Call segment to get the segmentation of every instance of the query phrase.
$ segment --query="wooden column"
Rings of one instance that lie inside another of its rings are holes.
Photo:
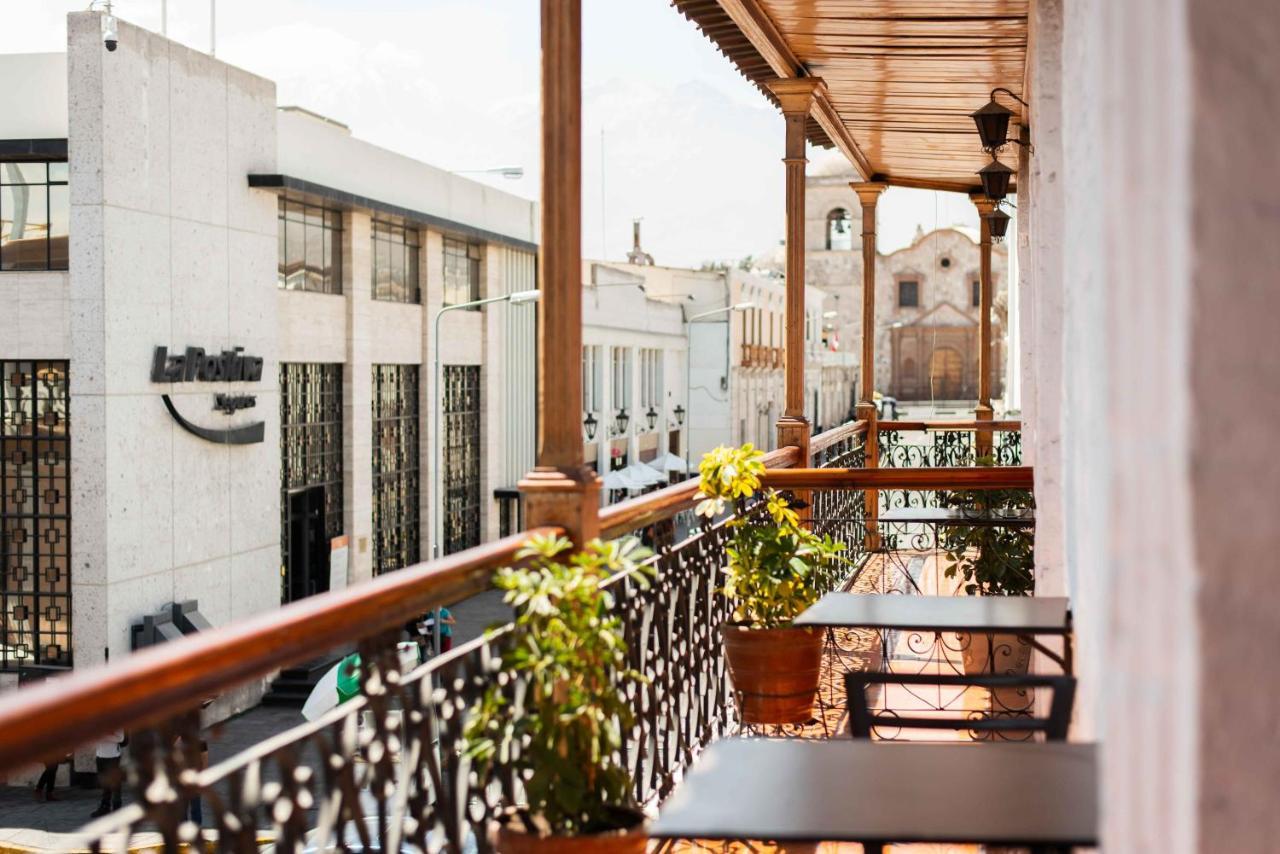
[[[878,182],[854,182],[850,185],[859,198],[861,210],[862,288],[862,330],[860,397],[855,411],[857,419],[867,422],[865,437],[865,468],[872,469],[879,468],[879,448],[876,406],[874,402],[875,382],[875,340],[876,254],[877,244],[876,211],[878,199],[888,185]],[[868,550],[878,550],[880,546],[878,519],[878,490],[867,490],[865,494],[867,535],[866,540]]]
[[[812,428],[805,415],[805,164],[805,128],[816,97],[826,86],[819,77],[777,79],[767,84],[780,103],[785,123],[785,144],[784,155],[786,190],[785,226],[786,246],[785,275],[786,295],[784,341],[785,402],[783,415],[777,422],[779,446],[794,445],[801,449],[803,464],[806,468],[810,463],[809,443]]]
[[[539,273],[542,298],[538,316],[538,422],[536,467],[519,483],[526,503],[526,526],[557,525],[565,528],[578,545],[598,536],[600,478],[583,461],[582,409],[581,232],[581,0],[541,0],[542,63],[541,90],[542,113],[541,226]]]
[[[991,324],[993,295],[991,258],[992,250],[989,215],[995,210],[995,202],[981,195],[974,195],[970,197],[980,216],[980,286],[977,403],[975,410],[975,421],[992,421],[994,416],[991,400],[993,369],[992,328]],[[978,431],[975,437],[975,452],[978,457],[986,457],[992,454],[993,434],[989,431]]]

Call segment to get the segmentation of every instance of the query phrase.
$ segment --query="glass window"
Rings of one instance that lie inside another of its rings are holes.
[[[334,294],[342,294],[341,271],[341,212],[282,198],[278,206],[279,254],[278,271],[278,286],[285,289]]]
[[[481,245],[447,237],[444,240],[444,275],[443,296],[445,305],[453,305],[474,301],[480,299],[480,267]]]
[[[31,270],[68,270],[68,235],[70,206],[65,162],[28,161],[0,161],[0,270],[14,271]]]
[[[971,284],[971,302],[973,307],[979,307],[981,303],[981,293],[980,280],[974,279]]]
[[[71,509],[68,362],[0,361],[0,671],[15,671],[27,665],[71,666],[72,660],[70,518]]]
[[[412,303],[419,303],[419,247],[418,232],[415,228],[396,225],[375,220],[373,224],[373,250],[372,293],[373,299]]]
[[[373,365],[373,520],[374,546],[373,567],[376,575],[392,571],[417,563],[420,558],[419,368],[417,365]]]
[[[443,468],[442,472],[445,509],[443,513],[443,552],[449,554],[478,545],[480,540],[481,493],[480,467],[481,409],[480,365],[443,365],[443,390]]]
[[[902,280],[898,282],[898,307],[919,307],[919,285],[918,281],[912,280]]]

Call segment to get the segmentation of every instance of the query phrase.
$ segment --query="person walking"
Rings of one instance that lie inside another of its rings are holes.
[[[45,763],[44,769],[37,782],[35,793],[36,799],[43,802],[61,800],[54,792],[55,783],[58,766],[64,761],[68,761],[70,757],[64,757]]]
[[[116,731],[98,742],[95,750],[97,771],[102,794],[98,808],[90,816],[96,818],[120,808],[122,804],[122,784],[120,768],[122,749],[127,743],[127,739],[122,731]]]

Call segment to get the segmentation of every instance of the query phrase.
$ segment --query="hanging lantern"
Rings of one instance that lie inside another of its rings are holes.
[[[630,417],[624,408],[620,409],[615,418],[615,435],[621,435],[625,434],[629,425]]]
[[[991,100],[978,110],[970,114],[976,125],[981,141],[982,149],[992,152],[1006,145],[1009,123],[1013,112],[995,101],[993,91]]]
[[[646,414],[646,418],[649,429],[653,430],[655,427],[658,415],[656,409],[651,405]]]
[[[990,235],[993,242],[997,243],[1002,241],[1007,233],[1010,216],[997,208],[991,213],[986,215],[989,227]]]
[[[587,440],[590,441],[594,440],[597,431],[598,421],[593,413],[588,413],[583,422]]]
[[[677,405],[673,411],[677,422],[677,426],[683,426],[685,411],[684,407],[681,405]]]
[[[992,162],[978,171],[985,197],[994,201],[1000,201],[1006,197],[1011,178],[1014,170],[1001,162],[993,156]]]

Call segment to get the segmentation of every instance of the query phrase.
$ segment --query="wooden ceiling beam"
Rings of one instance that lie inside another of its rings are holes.
[[[721,7],[779,78],[809,77],[807,70],[795,55],[770,17],[756,0],[718,0]],[[848,159],[863,180],[869,180],[873,170],[867,158],[838,115],[823,88],[816,98],[812,115],[830,139]]]

